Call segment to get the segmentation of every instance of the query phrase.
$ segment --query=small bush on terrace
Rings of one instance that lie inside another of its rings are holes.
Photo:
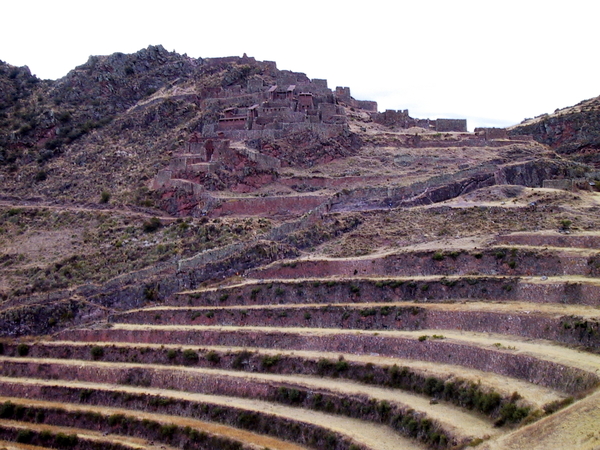
[[[209,351],[205,356],[206,360],[211,363],[216,364],[220,362],[220,356],[217,352],[213,351]]]
[[[105,190],[101,192],[100,203],[104,204],[108,203],[111,197],[111,194],[107,191]]]
[[[29,345],[25,344],[26,343],[22,343],[17,346],[17,351],[18,355],[23,357],[28,355],[29,353]]]
[[[190,364],[198,362],[199,358],[198,354],[193,350],[191,349],[185,349],[183,353],[183,357],[185,362]]]
[[[162,223],[157,217],[153,217],[147,221],[146,220],[143,224],[143,231],[148,233],[157,231],[158,229],[162,227]]]
[[[16,439],[16,442],[20,443],[24,443],[26,444],[30,442],[31,442],[32,438],[33,438],[34,434],[31,430],[25,429],[23,429],[18,432]]]
[[[98,360],[101,359],[104,355],[104,351],[103,347],[99,346],[93,346],[90,351],[91,355],[94,360]]]
[[[58,447],[74,447],[78,442],[78,438],[76,434],[71,434],[67,435],[63,433],[58,433],[55,437],[55,445]]]

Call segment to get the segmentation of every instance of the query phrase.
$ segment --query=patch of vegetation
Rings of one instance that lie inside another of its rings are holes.
[[[108,191],[104,190],[105,191],[102,191],[100,198],[100,203],[102,204],[106,204],[110,201],[111,195]]]
[[[104,355],[104,348],[101,346],[95,346],[91,347],[90,352],[92,359],[97,360],[101,359]]]
[[[17,354],[22,357],[24,357],[28,355],[29,354],[30,346],[24,343],[20,343],[17,347]]]
[[[183,351],[183,358],[185,363],[190,364],[194,364],[198,362],[199,361],[199,357],[197,353],[193,350],[191,349],[187,349]]]
[[[146,220],[143,224],[143,231],[147,233],[151,233],[157,231],[158,229],[162,227],[162,222],[157,217],[153,217],[147,221]]]
[[[265,368],[269,369],[276,365],[281,359],[281,355],[279,354],[275,354],[277,355],[264,355],[261,360],[261,365],[264,369]]]
[[[437,252],[433,254],[432,259],[435,261],[441,261],[445,259],[445,257],[443,253],[441,252]]]
[[[211,363],[213,364],[217,364],[220,362],[221,358],[219,354],[217,352],[213,351],[209,351],[205,356],[206,360]]]

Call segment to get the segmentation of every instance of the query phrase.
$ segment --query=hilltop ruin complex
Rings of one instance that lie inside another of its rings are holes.
[[[199,100],[200,109],[214,112],[213,116],[200,124],[180,151],[173,157],[169,166],[159,171],[151,186],[155,190],[161,190],[169,198],[186,196],[186,214],[204,214],[212,210],[219,210],[224,198],[216,199],[205,191],[223,190],[223,183],[215,183],[222,188],[215,188],[214,177],[224,170],[244,176],[261,174],[263,181],[251,188],[246,184],[234,186],[232,190],[239,193],[254,191],[261,185],[275,180],[281,167],[292,163],[270,153],[272,141],[298,136],[301,142],[312,138],[326,140],[349,134],[349,114],[361,113],[372,122],[398,130],[420,127],[422,131],[467,133],[467,124],[465,119],[416,119],[409,116],[408,110],[378,112],[376,101],[353,99],[349,87],[337,87],[332,91],[325,79],[310,79],[303,73],[278,70],[274,62],[259,62],[245,55],[241,58],[213,58],[202,61],[207,71],[228,64],[236,64],[237,70],[232,77],[241,75],[242,81],[228,85],[202,89]],[[317,196],[311,198],[304,197],[292,199],[300,209],[295,212],[304,212],[324,202],[324,198]],[[249,214],[256,199],[240,199]],[[276,204],[285,203],[279,210],[290,211],[290,201],[278,199]],[[249,142],[262,142],[264,148],[243,144]],[[480,135],[487,139],[489,130]],[[260,200],[263,204],[269,200]]]
[[[201,136],[208,138],[220,137],[235,140],[241,140],[267,137],[280,138],[289,133],[310,130],[328,138],[339,134],[347,122],[345,108],[360,109],[369,113],[373,121],[389,126],[408,128],[416,126],[441,132],[467,132],[466,119],[414,119],[409,116],[408,110],[397,111],[389,110],[379,114],[376,101],[357,100],[352,97],[349,87],[336,87],[334,92],[329,87],[326,79],[309,79],[305,74],[286,71],[278,71],[274,62],[257,62],[252,58],[245,56],[236,61],[241,64],[259,65],[263,71],[267,69],[278,73],[275,84],[267,85],[261,77],[249,78],[244,86],[238,84],[206,92],[202,106],[216,104],[224,108],[216,122],[204,125]],[[205,60],[205,64],[218,65],[236,58],[216,58]]]

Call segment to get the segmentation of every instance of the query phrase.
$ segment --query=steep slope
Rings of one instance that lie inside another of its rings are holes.
[[[545,114],[532,119],[527,119],[515,126],[508,129],[511,135],[532,135],[537,141],[550,146],[561,153],[569,155],[575,160],[592,163],[597,167],[599,162],[598,157],[598,150],[600,146],[600,96],[580,102],[574,106],[558,109],[553,114]]]

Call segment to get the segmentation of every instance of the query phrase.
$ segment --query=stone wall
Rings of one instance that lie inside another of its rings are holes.
[[[374,122],[390,127],[396,126],[403,128],[408,128],[416,124],[415,120],[410,117],[407,109],[405,110],[386,110],[385,112],[372,114],[371,116]]]
[[[478,346],[473,344],[444,340],[431,340],[419,341],[418,339],[386,336],[384,331],[377,334],[353,331],[334,333],[305,334],[292,331],[274,329],[267,333],[250,329],[230,330],[221,329],[202,330],[192,329],[168,330],[152,329],[144,330],[110,329],[108,330],[76,330],[61,332],[56,338],[89,342],[96,341],[109,342],[113,341],[164,344],[227,346],[243,347],[284,348],[292,350],[320,351],[389,356],[449,364],[457,364],[475,369],[517,378],[572,394],[585,391],[598,385],[599,379],[595,374],[586,371],[507,350]]]
[[[508,133],[505,128],[485,127],[478,127],[480,128],[475,128],[474,132],[478,135],[483,136],[485,140],[500,139],[508,139]]]
[[[435,123],[435,127],[436,131],[441,132],[467,132],[467,123],[466,119],[436,119]]]

